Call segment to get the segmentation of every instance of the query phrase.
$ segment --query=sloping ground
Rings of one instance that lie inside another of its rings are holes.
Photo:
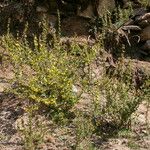
[[[23,110],[22,110],[20,101],[15,99],[13,96],[8,95],[4,96],[1,93],[0,97],[1,95],[0,101],[1,99],[0,106],[0,149],[9,150],[7,149],[13,150],[17,149],[19,150],[21,146],[22,147],[20,143],[17,143],[18,137],[16,137],[13,141],[14,135],[15,135],[17,131],[13,126],[13,125],[19,116],[21,116],[22,113],[23,115]]]
[[[131,150],[136,148],[142,150],[148,150],[150,146],[150,137],[148,129],[148,127],[150,124],[150,112],[148,109],[147,104],[143,103],[139,107],[133,118],[132,124],[131,128],[133,129],[128,133],[125,133],[125,131],[120,132],[120,136],[113,138],[107,139],[107,141],[103,141],[97,136],[96,135],[92,137],[93,142],[97,145],[98,149],[111,150],[115,149],[116,150]],[[0,146],[1,150],[23,150],[21,135],[17,133],[16,124],[18,124],[19,123],[21,118],[26,120],[26,114],[23,114],[23,109],[20,107],[24,105],[18,100],[11,96],[6,96],[8,97],[3,97],[3,102],[1,102],[0,115]],[[39,149],[44,150],[49,150],[47,149],[56,150],[71,150],[71,145],[73,146],[75,143],[75,130],[73,125],[62,127],[57,126],[50,122],[50,123],[47,124],[49,129],[49,131],[45,137],[44,139],[44,143],[43,143],[39,145]],[[40,116],[41,119],[45,116]]]
[[[131,150],[133,149],[148,150],[150,146],[150,136],[149,132],[150,120],[150,106],[146,103],[142,103],[139,107],[137,111],[132,116],[131,127],[131,131],[120,131],[115,137],[111,137],[105,140],[100,138],[98,135],[93,135],[90,140],[96,145],[99,150],[103,149],[106,150]],[[6,84],[4,82],[2,87],[1,85],[0,102],[0,150],[24,150],[23,146],[22,135],[17,129],[21,124],[21,120],[24,120],[24,122],[27,122],[27,114],[23,111],[28,103],[17,98],[12,95],[5,95],[3,92],[4,87],[10,87]],[[66,126],[61,127],[57,125],[41,114],[42,115],[38,115],[38,120],[44,123],[46,128],[48,127],[47,133],[44,137],[44,142],[36,149],[43,150],[71,150],[75,144],[76,137],[75,128],[74,124],[72,123]],[[134,67],[138,67],[142,69],[149,73],[150,63],[142,61],[132,60],[131,63]],[[85,94],[85,98],[80,101],[76,107],[82,111],[89,111],[91,106],[90,101],[87,101],[88,97],[87,98]],[[10,68],[8,66],[8,69],[0,70],[1,74],[1,78],[8,79],[12,78],[12,73]],[[84,146],[84,143],[85,141],[81,142]]]
[[[12,95],[5,95],[4,90],[10,87],[10,83],[6,81],[13,77],[13,74],[11,70],[11,66],[8,65],[7,67],[0,66],[0,150],[23,150],[23,145],[22,136],[20,132],[18,132],[17,125],[18,127],[22,119],[25,122],[27,122],[27,114],[23,111],[28,103],[17,98]],[[131,127],[131,131],[121,131],[114,137],[110,137],[106,139],[102,139],[97,135],[93,135],[90,140],[96,145],[97,149],[102,150],[100,149],[109,150],[131,150],[133,149],[148,150],[150,146],[150,136],[149,132],[150,122],[150,112],[148,104],[142,103],[139,107],[135,114],[132,115]],[[41,122],[45,123],[45,126],[48,127],[48,131],[44,138],[44,142],[36,149],[47,150],[69,150],[73,149],[73,148],[76,143],[75,135],[76,136],[74,124],[72,122],[70,125],[61,127],[55,124],[43,115],[41,113],[38,117]],[[88,20],[75,16],[72,17],[66,18],[62,20],[62,34],[63,38],[61,39],[62,43],[67,43],[75,41],[81,45],[84,44],[92,44],[96,41],[93,38],[92,40],[88,37],[89,35],[87,26]],[[133,60],[126,59],[127,62],[130,61],[133,68],[140,68],[144,74],[150,75],[150,64],[149,60],[145,61]],[[76,106],[76,108],[82,111],[86,111],[88,112],[91,106],[91,103],[86,93],[81,100]],[[96,75],[103,71],[100,66],[94,66],[95,71]],[[123,37],[130,29],[132,33],[132,29],[133,26],[129,26],[129,29],[123,28],[121,34],[123,33]],[[51,23],[56,23],[56,16],[52,16],[55,18],[51,20]],[[149,38],[149,32],[146,32],[146,36]],[[86,139],[81,143],[86,145]],[[144,42],[148,41],[150,39],[146,39]],[[128,34],[127,35],[127,41],[128,39]],[[134,22],[132,25],[135,25]],[[75,35],[79,35],[75,37]],[[149,59],[149,55],[147,58]],[[146,53],[147,56],[147,50]]]

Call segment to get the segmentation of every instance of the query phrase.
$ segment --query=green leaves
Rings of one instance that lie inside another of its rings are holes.
[[[84,64],[88,64],[95,56],[95,48],[91,49],[87,46],[82,48],[76,43],[71,44],[70,49],[70,53],[68,53],[68,49],[58,41],[54,41],[58,43],[49,51],[47,45],[46,40],[44,41],[46,33],[43,32],[44,35],[39,39],[34,36],[34,40],[36,50],[32,50],[27,43],[25,36],[21,41],[17,40],[9,34],[3,37],[3,44],[6,48],[10,56],[11,61],[14,68],[15,77],[14,80],[15,86],[11,91],[20,97],[34,101],[38,103],[43,103],[51,108],[56,109],[67,110],[71,108],[78,100],[77,94],[73,93],[72,87],[81,79],[78,74],[79,74],[80,66]]]

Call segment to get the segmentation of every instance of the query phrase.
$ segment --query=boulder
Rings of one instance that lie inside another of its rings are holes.
[[[93,18],[94,16],[94,9],[91,3],[90,3],[86,9],[87,10],[81,11],[79,8],[77,11],[77,15],[82,17],[89,18]]]
[[[141,37],[141,41],[145,41],[150,40],[150,25],[148,26],[142,30],[140,37]]]
[[[89,36],[89,29],[87,25],[88,24],[88,20],[86,19],[84,19],[80,17],[76,16],[71,16],[73,17],[69,17],[62,20],[61,25],[61,31],[63,36],[69,36],[67,37],[74,36],[84,36],[82,35],[86,36]]]
[[[140,27],[144,28],[150,25],[150,17],[149,19],[140,21],[138,24]]]
[[[99,2],[97,8],[97,12],[99,16],[103,16],[107,11],[110,12],[112,12],[114,9],[116,5],[115,4],[115,0],[99,0]]]
[[[143,50],[149,53],[150,53],[150,40],[147,40],[143,46],[141,47],[142,49]]]
[[[87,18],[93,18],[95,15],[95,11],[96,13],[99,17],[100,17],[104,15],[107,11],[110,12],[112,12],[114,9],[116,5],[115,4],[115,0],[95,0],[94,2],[94,0],[91,2],[89,2],[89,4],[85,10],[83,11],[79,9],[78,8],[78,12],[77,15],[80,16]]]

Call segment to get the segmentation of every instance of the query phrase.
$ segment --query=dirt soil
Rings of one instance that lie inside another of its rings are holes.
[[[21,120],[24,120],[25,124],[27,121],[27,115],[24,110],[28,104],[24,101],[19,99],[12,95],[6,95],[4,91],[8,89],[11,85],[6,81],[13,78],[13,73],[10,65],[4,66],[0,64],[0,150],[24,150],[23,144],[23,140],[22,136],[20,132],[18,132],[18,128],[21,124]],[[102,139],[97,135],[93,135],[90,140],[95,144],[98,150],[132,150],[136,149],[143,150],[150,150],[150,106],[145,102],[139,106],[137,111],[132,115],[131,122],[131,129],[127,134],[127,131],[123,131],[119,133],[115,137],[111,137],[107,139]],[[58,126],[43,115],[38,115],[38,119],[48,128],[48,132],[44,135],[44,140],[37,148],[37,150],[72,150],[75,143],[75,126],[71,123],[66,126]],[[76,22],[70,21],[67,19],[62,22],[62,26],[64,27],[62,31],[65,37],[64,41],[68,39],[74,39],[75,31],[81,38],[77,38],[79,43],[87,43],[88,36],[87,31],[86,20],[83,20],[81,23],[79,18],[69,18],[74,20]],[[141,68],[146,73],[150,74],[150,61],[129,60],[133,66]],[[83,99],[77,104],[77,108],[81,110],[87,110],[90,108],[90,104],[85,95],[85,99]],[[99,72],[100,67],[97,71],[95,72]],[[93,41],[90,42],[93,43]]]
[[[10,79],[14,76],[9,65],[4,69],[1,65],[0,74],[0,112],[0,150],[23,150],[23,143],[21,135],[17,130],[22,118],[26,122],[27,115],[24,111],[25,106],[28,104],[12,95],[5,95],[4,90],[11,86],[8,83],[4,82],[6,79]],[[92,140],[95,144],[99,150],[103,149],[104,150],[130,150],[134,149],[145,150],[149,150],[150,146],[150,136],[148,128],[150,127],[150,106],[146,103],[142,103],[139,107],[135,114],[132,116],[132,120],[131,131],[127,134],[121,131],[119,136],[108,138],[105,142],[99,137],[97,135],[93,135]],[[44,138],[44,142],[36,149],[45,150],[72,150],[71,145],[73,146],[75,143],[75,130],[73,124],[63,127],[56,125],[50,121],[42,115],[39,115],[39,120],[41,119],[42,122],[45,122],[46,126],[48,126],[48,131]],[[145,68],[150,68],[150,62],[133,61],[133,65],[135,66],[135,64],[141,67],[141,66]],[[78,105],[78,109],[88,109],[90,104],[85,101],[87,100],[82,100]]]

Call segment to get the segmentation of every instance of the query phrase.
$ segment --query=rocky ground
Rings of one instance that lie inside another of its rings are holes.
[[[26,108],[27,102],[21,100],[12,95],[4,94],[4,91],[10,87],[9,80],[12,79],[13,75],[12,69],[10,65],[1,64],[0,60],[0,150],[24,150],[22,132],[18,131],[18,127],[22,128],[22,120],[27,124],[28,116],[24,109]],[[93,135],[90,140],[95,144],[98,150],[132,150],[136,149],[143,150],[150,150],[150,106],[145,102],[143,102],[132,116],[131,120],[131,125],[130,130],[121,131],[116,135],[114,137],[110,137],[104,140],[99,135]],[[143,8],[135,11],[135,14],[116,31],[121,37],[125,38],[127,45],[136,45],[134,52],[136,51],[137,55],[136,58],[140,57],[136,60],[134,59],[130,60],[133,67],[137,67],[144,71],[144,73],[149,74],[150,72],[150,10]],[[75,136],[76,136],[74,124],[72,123],[66,126],[59,126],[57,125],[46,117],[43,114],[38,115],[38,120],[42,122],[47,132],[44,136],[44,140],[36,149],[43,150],[71,150],[75,144]],[[89,44],[93,44],[96,40],[90,38],[87,25],[90,19],[94,14],[90,11],[94,8],[89,4],[89,6],[82,12],[78,11],[78,16],[64,17],[61,21],[62,34],[63,38],[60,40],[65,43],[75,41],[82,45],[84,43]],[[90,106],[90,102],[86,99],[82,99],[77,105],[76,107],[81,110],[88,110]],[[48,15],[48,19],[49,19],[52,26],[55,26],[57,19],[56,15]],[[43,7],[37,7],[38,14],[43,13],[47,14],[47,10]],[[100,69],[95,68],[95,72],[98,73]],[[110,1],[112,2],[111,10],[114,5],[114,1]],[[36,123],[36,118],[33,118],[33,122]],[[42,134],[41,132],[35,129],[34,132],[38,132]],[[86,138],[83,142],[83,146],[86,142]],[[21,6],[19,3],[19,7],[14,7],[17,9]],[[0,52],[4,51],[1,47]],[[99,16],[101,13],[99,10]],[[17,17],[17,12],[15,17]],[[127,58],[126,61],[129,61]]]
[[[24,110],[27,104],[28,103],[17,98],[12,95],[5,95],[3,91],[9,87],[9,83],[3,82],[7,79],[11,79],[13,76],[10,65],[4,68],[1,65],[0,74],[0,87],[1,91],[0,96],[0,150],[24,150],[23,143],[23,136],[21,131],[17,128],[23,128],[21,121],[24,120],[25,124],[27,123],[28,117]],[[98,135],[93,135],[90,140],[96,145],[99,150],[103,149],[104,150],[130,150],[135,149],[144,150],[148,150],[150,146],[150,133],[149,129],[150,125],[150,105],[144,102],[139,107],[136,112],[132,116],[132,122],[130,130],[120,131],[116,136],[105,139],[101,139]],[[43,115],[38,115],[38,121],[43,123],[46,130],[44,137],[44,141],[35,149],[44,150],[71,150],[75,144],[76,136],[74,124],[72,123],[66,126],[58,126]],[[132,60],[133,66],[139,67],[142,69],[146,69],[148,73],[150,68],[150,63],[142,61]],[[89,101],[82,99],[76,107],[82,111],[86,111],[91,107]],[[32,131],[42,134],[38,129]],[[33,123],[34,125],[37,119],[33,118]],[[82,143],[84,146],[84,141]]]

